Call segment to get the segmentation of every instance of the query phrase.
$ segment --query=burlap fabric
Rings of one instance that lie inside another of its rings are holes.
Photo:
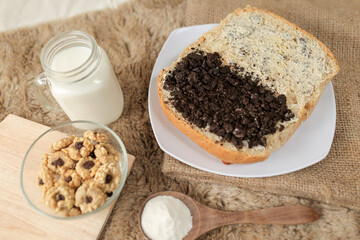
[[[251,1],[251,5],[271,11],[291,21],[315,36],[329,47],[334,54],[339,63],[341,70],[333,81],[337,108],[337,120],[335,136],[331,150],[328,156],[321,162],[305,169],[297,172],[280,176],[265,178],[238,178],[222,176],[209,173],[187,166],[165,154],[162,169],[165,174],[174,178],[192,181],[201,181],[226,184],[258,191],[265,191],[273,193],[309,198],[340,206],[345,206],[356,209],[360,209],[360,97],[360,13],[359,1],[347,5],[343,2],[318,1],[314,2],[302,1],[267,1]],[[248,1],[227,0],[223,1],[211,0],[189,1],[186,10],[186,24],[191,25],[218,22],[230,12],[239,7],[245,7]]]
[[[147,99],[148,87],[152,69],[162,45],[172,30],[185,25],[185,0],[137,0],[124,4],[113,10],[104,10],[85,14],[71,18],[7,32],[0,33],[0,121],[11,113],[52,127],[69,120],[62,112],[53,113],[43,109],[37,100],[31,87],[34,77],[42,71],[40,63],[40,52],[45,42],[58,32],[74,29],[85,31],[94,36],[98,43],[107,53],[124,92],[125,102],[124,112],[120,119],[109,126],[122,138],[129,153],[135,155],[136,161],[110,217],[99,239],[142,239],[139,228],[138,213],[143,202],[152,193],[169,190],[182,192],[202,203],[210,207],[230,211],[239,211],[286,205],[305,205],[314,208],[322,217],[315,223],[293,226],[245,224],[225,226],[203,235],[198,239],[265,239],[269,240],[288,239],[359,239],[360,227],[360,212],[343,207],[337,207],[307,199],[250,191],[242,188],[206,183],[201,181],[193,182],[178,181],[163,175],[161,168],[163,153],[156,143],[149,120]]]

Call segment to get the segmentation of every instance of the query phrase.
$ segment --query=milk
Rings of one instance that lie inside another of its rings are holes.
[[[72,47],[57,53],[51,63],[51,69],[54,71],[63,72],[70,71],[82,65],[89,57],[91,53],[91,49],[87,47],[77,46],[76,47]],[[62,80],[66,81],[66,78]]]
[[[124,103],[123,94],[120,86],[114,73],[108,58],[106,54],[102,48],[98,46],[100,62],[98,66],[95,66],[97,61],[88,61],[89,57],[92,52],[90,48],[81,46],[75,46],[66,49],[56,54],[53,58],[50,64],[50,70],[60,72],[67,72],[75,70],[85,63],[89,63],[88,71],[79,76],[53,79],[49,78],[51,87],[51,92],[58,103],[72,121],[77,120],[88,120],[106,124],[113,122],[119,118],[122,112]],[[92,69],[96,70],[90,71]]]

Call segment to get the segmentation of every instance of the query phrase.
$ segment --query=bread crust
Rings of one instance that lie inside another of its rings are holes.
[[[296,25],[277,15],[267,11],[248,6],[243,9],[236,9],[233,14],[238,14],[242,12],[251,12],[258,11],[263,12],[281,20],[286,24],[294,26],[299,31],[305,34],[315,41],[318,42],[327,53],[327,57],[333,60],[335,64],[335,71],[328,75],[323,84],[319,88],[321,91],[312,102],[307,103],[306,107],[299,113],[297,121],[289,124],[283,131],[270,135],[267,139],[268,145],[269,146],[260,151],[252,151],[244,147],[241,149],[235,150],[231,149],[220,143],[219,143],[200,132],[200,131],[195,125],[187,123],[180,115],[172,110],[165,102],[165,97],[162,90],[164,78],[167,72],[175,67],[176,63],[178,62],[190,52],[192,51],[191,48],[195,48],[199,44],[206,41],[206,33],[202,36],[194,43],[185,48],[176,61],[174,62],[168,67],[160,72],[157,81],[157,89],[162,110],[171,123],[198,145],[206,151],[220,159],[225,163],[251,163],[263,161],[274,151],[283,146],[289,139],[297,129],[307,118],[314,109],[327,83],[336,75],[339,70],[338,64],[334,56],[328,48],[321,42],[313,36]]]

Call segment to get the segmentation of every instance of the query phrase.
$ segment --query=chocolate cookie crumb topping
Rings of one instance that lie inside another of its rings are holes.
[[[283,131],[284,127],[283,125],[280,125],[279,130],[280,132]]]
[[[39,179],[39,185],[44,185],[44,183],[42,179]]]
[[[109,198],[110,197],[113,195],[113,192],[106,192],[106,194]]]
[[[286,102],[286,96],[282,94],[277,96],[269,89],[259,84],[260,79],[253,74],[246,72],[243,67],[235,67],[242,73],[234,72],[230,66],[222,64],[221,57],[217,52],[211,53],[207,53],[198,50],[188,54],[176,65],[174,70],[165,78],[164,89],[170,92],[170,96],[169,100],[174,107],[186,120],[200,128],[203,129],[208,127],[209,131],[221,137],[223,142],[226,141],[231,143],[239,149],[243,148],[243,141],[247,141],[250,148],[260,145],[266,146],[266,135],[273,134],[277,131],[276,126],[278,122],[283,122],[288,121],[295,116],[287,107]],[[280,125],[279,131],[282,131],[284,126]]]

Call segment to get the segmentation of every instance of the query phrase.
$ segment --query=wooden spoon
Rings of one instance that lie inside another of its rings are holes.
[[[150,239],[144,232],[141,225],[141,218],[144,207],[149,200],[160,195],[172,196],[182,201],[189,209],[191,211],[193,227],[184,239],[185,240],[192,240],[211,230],[225,225],[232,224],[252,223],[261,224],[279,224],[284,225],[301,224],[311,222],[317,220],[319,217],[318,213],[309,207],[301,206],[292,206],[278,207],[254,210],[242,212],[227,212],[214,209],[207,207],[196,201],[186,195],[179,192],[168,191],[164,192],[158,192],[148,197],[141,207],[139,218],[139,223],[141,231],[146,238]]]

